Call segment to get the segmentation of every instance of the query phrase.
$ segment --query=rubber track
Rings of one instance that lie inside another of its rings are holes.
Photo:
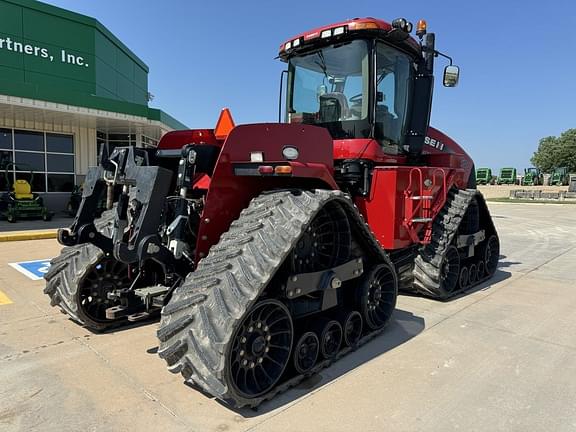
[[[82,280],[89,270],[101,260],[104,255],[103,251],[94,245],[89,243],[62,248],[60,255],[51,260],[49,270],[44,276],[46,283],[44,293],[48,295],[52,306],[59,306],[64,313],[68,314],[70,318],[82,325],[86,325],[95,330],[101,330],[109,326],[105,325],[92,325],[85,320],[78,309],[77,299],[78,289]],[[110,210],[102,213],[101,217],[95,220],[97,230],[107,237],[112,237],[115,210]]]
[[[469,285],[463,289],[456,289],[449,293],[443,292],[440,287],[440,269],[445,252],[452,243],[468,207],[474,197],[478,202],[481,220],[486,231],[486,239],[496,231],[489,214],[487,206],[481,193],[473,188],[465,190],[451,190],[445,205],[433,222],[432,241],[427,245],[421,248],[414,261],[414,273],[413,291],[428,297],[444,300],[469,289],[489,279],[491,275],[486,276],[476,281],[473,285]],[[482,218],[482,213],[487,217]]]
[[[244,316],[261,296],[297,241],[322,207],[331,202],[340,203],[348,214],[354,233],[359,234],[373,262],[387,262],[393,270],[392,264],[348,196],[340,191],[317,190],[313,191],[276,191],[256,197],[210,251],[207,257],[200,261],[197,270],[189,275],[181,286],[176,289],[169,304],[163,308],[161,322],[157,333],[160,343],[158,355],[166,361],[171,372],[180,374],[208,393],[237,407],[258,405],[265,400],[270,399],[330,364],[334,359],[320,362],[307,375],[298,375],[280,384],[262,397],[246,399],[227,386],[225,358],[235,330]],[[362,337],[361,345],[383,330]],[[349,352],[351,348],[345,348],[337,355],[337,359]]]

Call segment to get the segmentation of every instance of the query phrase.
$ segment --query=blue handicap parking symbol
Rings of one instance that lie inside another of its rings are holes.
[[[50,266],[50,259],[45,259],[41,260],[28,261],[15,263],[9,263],[15,269],[28,277],[33,280],[38,280],[42,279],[44,275],[48,270]]]

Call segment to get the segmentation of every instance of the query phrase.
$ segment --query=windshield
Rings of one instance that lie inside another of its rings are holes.
[[[289,71],[289,83],[287,121],[291,123],[301,123],[319,125],[327,128],[334,138],[358,138],[370,136],[370,126],[368,121],[369,105],[369,53],[367,41],[357,40],[343,45],[330,46],[290,60]]]

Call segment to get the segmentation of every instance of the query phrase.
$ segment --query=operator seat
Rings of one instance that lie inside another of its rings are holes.
[[[394,137],[398,136],[399,130],[398,132],[399,122],[392,113],[390,113],[388,106],[380,104],[376,106],[376,128],[381,130],[378,133],[390,137]]]
[[[341,121],[348,118],[350,114],[349,111],[348,102],[346,97],[343,93],[335,92],[330,93],[325,93],[319,97],[320,106],[319,111],[319,117],[321,122],[334,122]]]
[[[31,187],[27,180],[19,179],[14,182],[13,187],[15,199],[18,200],[33,199],[34,195],[31,192]]]

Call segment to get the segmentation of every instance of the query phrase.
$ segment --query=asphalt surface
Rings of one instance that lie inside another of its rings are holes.
[[[4,219],[0,219],[0,233],[17,231],[40,230],[47,230],[65,227],[69,226],[72,222],[73,218],[66,216],[61,213],[57,213],[50,221],[44,221],[41,219],[21,219],[14,223],[11,223]]]
[[[184,384],[179,376],[170,374],[156,354],[156,322],[99,336],[79,327],[50,305],[42,291],[43,281],[32,281],[8,266],[8,262],[47,258],[56,255],[60,248],[54,239],[0,244],[0,431],[121,431],[144,430],[179,431],[453,431],[570,431],[576,429],[576,207],[565,205],[509,204],[489,204],[503,244],[500,267],[493,281],[457,299],[444,303],[413,297],[401,297],[392,325],[379,337],[300,386],[261,406],[258,410],[232,410]]]

